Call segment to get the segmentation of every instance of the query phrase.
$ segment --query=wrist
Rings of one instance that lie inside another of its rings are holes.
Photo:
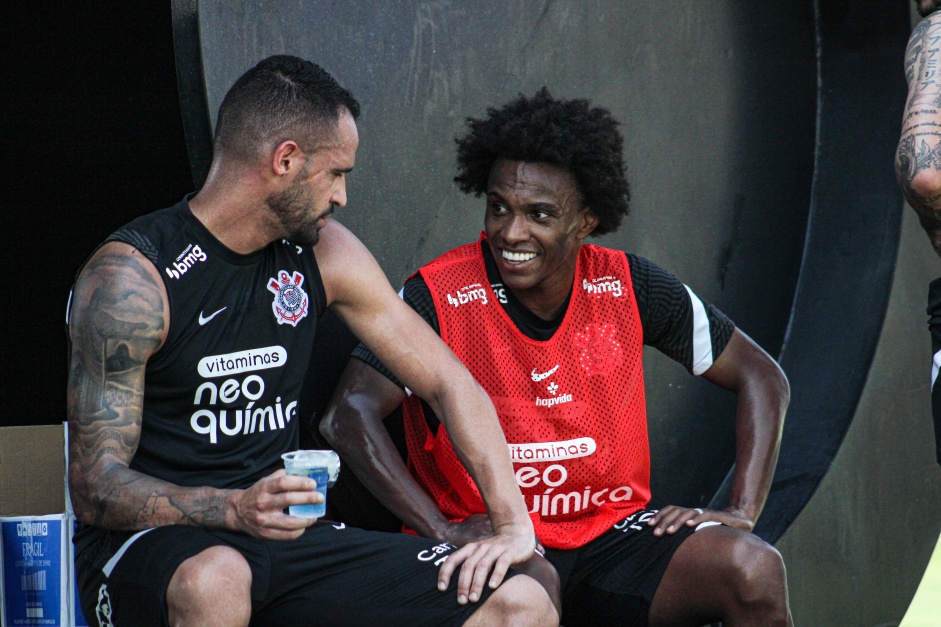
[[[445,517],[440,512],[436,512],[436,516],[432,520],[424,519],[419,524],[411,525],[420,535],[427,537],[438,542],[452,542],[451,536],[453,528],[453,524]]]
[[[231,489],[223,491],[223,500],[225,512],[223,519],[225,529],[238,531],[243,531],[239,514],[238,501],[238,497],[244,490]]]

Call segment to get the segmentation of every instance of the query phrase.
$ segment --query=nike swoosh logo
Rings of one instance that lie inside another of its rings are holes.
[[[346,527],[345,523],[342,522],[338,525],[331,525],[336,529],[345,529]]]
[[[205,317],[201,311],[198,320],[200,326],[204,325],[210,321],[228,307],[224,307]]]
[[[560,366],[557,365],[545,373],[537,373],[535,368],[532,370],[531,377],[534,382],[538,382],[543,380],[549,377],[557,371]]]

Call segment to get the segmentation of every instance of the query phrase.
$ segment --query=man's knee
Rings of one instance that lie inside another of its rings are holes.
[[[551,626],[558,625],[559,617],[543,585],[528,576],[518,575],[504,582],[465,623],[466,627],[503,625],[536,626]]]
[[[247,624],[251,614],[251,599],[250,595],[252,576],[250,568],[244,557],[234,549],[224,546],[216,546],[205,550],[186,560],[175,571],[167,590],[167,605],[171,625],[183,625],[198,621],[201,616],[216,616],[222,619],[218,624],[233,625]]]
[[[780,554],[773,546],[750,534],[742,534],[741,538],[737,540],[730,554],[734,571],[734,589],[738,603],[744,608],[749,608],[764,615],[785,617],[787,613],[787,589],[785,565]]]

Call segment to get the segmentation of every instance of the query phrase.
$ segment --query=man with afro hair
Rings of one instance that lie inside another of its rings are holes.
[[[556,100],[544,87],[531,98],[522,96],[478,119],[468,119],[468,133],[457,141],[457,183],[463,191],[486,198],[484,229],[477,242],[461,246],[426,264],[406,282],[401,296],[428,321],[489,393],[506,434],[518,482],[545,555],[559,577],[539,577],[561,607],[563,625],[699,625],[720,620],[726,625],[790,625],[784,564],[777,550],[750,533],[765,503],[773,474],[789,392],[787,380],[777,363],[716,308],[704,302],[668,271],[636,255],[585,243],[587,237],[615,231],[628,211],[629,193],[617,120],[584,99]],[[320,429],[363,483],[404,523],[405,530],[458,546],[493,533],[483,500],[455,451],[472,428],[449,434],[430,405],[403,387],[367,349],[356,349]],[[641,349],[650,344],[710,382],[737,394],[736,464],[730,505],[720,510],[674,506],[649,511],[650,467]],[[382,420],[402,403],[408,468]],[[530,567],[545,572],[538,556]]]

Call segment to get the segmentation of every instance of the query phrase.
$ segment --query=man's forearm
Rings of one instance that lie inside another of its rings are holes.
[[[506,440],[491,401],[482,388],[469,375],[458,385],[450,386],[440,398],[437,406],[433,406],[447,429],[455,451],[477,485],[491,519],[495,533],[504,525],[522,525],[531,529],[532,525],[516,481]]]
[[[752,522],[757,521],[768,496],[777,462],[782,428],[787,404],[787,395],[784,390],[768,396],[764,390],[760,393],[744,391],[739,394],[736,422],[736,460],[729,506],[742,511]]]
[[[729,509],[738,510],[738,516],[753,526],[763,508],[770,489],[777,461],[785,413],[789,403],[790,393],[787,378],[777,363],[745,334],[737,328],[725,348],[713,365],[703,376],[711,382],[735,393],[738,398],[736,417],[736,455]]]
[[[105,528],[121,530],[137,530],[166,525],[179,524],[213,528],[230,528],[228,496],[235,491],[204,487],[196,488],[180,487],[145,475],[117,464],[112,464],[99,472],[90,475],[72,455],[70,463],[70,491],[76,515],[81,522]]]
[[[370,492],[399,519],[423,536],[444,542],[448,522],[435,503],[411,475],[382,421],[405,397],[404,391],[365,363],[352,359],[336,387],[342,391],[332,402],[320,424],[320,432],[341,456],[345,465],[351,469]]]

